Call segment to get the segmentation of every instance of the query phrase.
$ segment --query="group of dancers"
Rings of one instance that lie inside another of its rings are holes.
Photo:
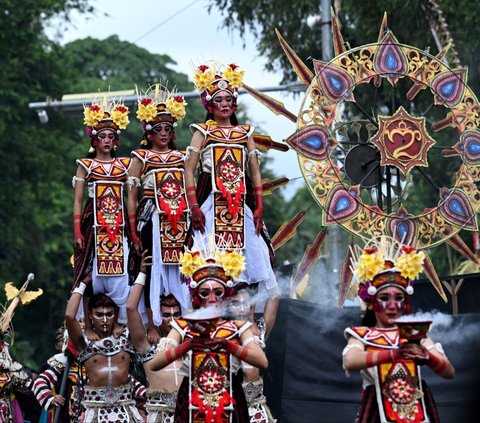
[[[175,145],[175,126],[186,114],[186,100],[158,83],[139,96],[137,115],[144,131],[140,148],[133,151],[131,158],[115,157],[121,133],[129,123],[128,110],[121,102],[97,101],[85,108],[85,122],[91,146],[87,158],[77,160],[78,168],[74,179],[74,284],[65,315],[66,334],[59,336],[63,350],[49,360],[48,365],[31,387],[43,409],[50,412],[45,421],[54,421],[57,408],[62,421],[99,422],[239,422],[266,423],[274,421],[263,393],[262,370],[269,366],[264,350],[278,311],[279,291],[274,271],[274,256],[262,218],[263,206],[260,154],[255,145],[252,126],[239,124],[236,117],[238,90],[242,86],[243,72],[235,63],[224,66],[214,62],[197,67],[193,80],[207,113],[205,122],[190,125],[194,136],[184,154]],[[343,359],[345,370],[360,370],[364,380],[364,394],[357,422],[438,422],[434,401],[420,375],[420,365],[428,366],[442,377],[453,378],[455,370],[439,346],[426,337],[418,342],[409,342],[397,327],[397,319],[409,312],[413,281],[422,268],[422,254],[391,239],[383,238],[359,252],[352,262],[358,282],[358,295],[366,306],[364,325],[347,329]],[[9,403],[0,421],[18,421],[20,413]],[[59,393],[62,374],[65,383]],[[85,190],[89,195],[84,205]]]

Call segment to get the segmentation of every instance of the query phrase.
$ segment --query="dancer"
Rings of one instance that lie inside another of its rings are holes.
[[[108,102],[105,97],[102,102],[95,102],[84,109],[86,132],[91,144],[87,158],[77,160],[78,168],[72,182],[74,189],[73,215],[75,244],[74,257],[74,289],[93,268],[93,282],[86,292],[85,298],[95,293],[106,293],[120,308],[119,322],[126,323],[125,307],[129,292],[127,266],[128,249],[125,230],[125,217],[123,201],[123,183],[127,178],[127,174],[131,159],[115,157],[115,151],[120,142],[119,135],[128,125],[128,108],[119,102]],[[85,185],[88,191],[88,199],[82,212]]]
[[[263,303],[258,305],[258,311],[262,311],[267,298],[275,298],[265,306],[264,314],[268,330],[273,326],[279,306],[279,289],[273,269],[274,257],[267,232],[262,220],[263,210],[263,192],[259,161],[260,154],[253,139],[254,126],[240,125],[236,117],[238,90],[242,85],[244,73],[237,65],[231,64],[223,68],[220,64],[213,62],[198,67],[194,75],[194,82],[207,113],[206,122],[191,125],[193,136],[187,151],[185,166],[185,176],[187,195],[191,211],[194,238],[198,239],[200,233],[214,234],[218,248],[241,248],[246,259],[247,267],[242,278],[250,284],[258,283]],[[195,169],[200,163],[200,174],[195,188]]]
[[[425,421],[438,422],[439,418],[430,390],[421,377],[421,365],[426,365],[443,378],[454,378],[455,369],[444,354],[441,345],[426,337],[419,342],[409,341],[399,329],[397,319],[411,311],[410,303],[413,292],[412,281],[417,278],[422,269],[424,254],[408,246],[402,246],[392,238],[382,237],[369,242],[363,251],[358,250],[353,264],[359,284],[358,297],[368,305],[363,321],[363,326],[347,328],[345,333],[348,343],[343,352],[343,361],[345,370],[360,370],[363,379],[364,391],[362,397],[362,404],[356,421],[360,423],[382,422],[421,422]]]
[[[148,388],[146,394],[147,400],[145,406],[148,423],[173,423],[178,390],[183,377],[178,372],[181,363],[174,361],[161,370],[155,371],[151,370],[151,363],[157,351],[163,351],[171,346],[176,347],[179,343],[165,336],[169,333],[168,325],[173,319],[181,317],[181,310],[180,305],[173,296],[161,298],[161,309],[163,320],[160,329],[161,338],[158,344],[151,345],[147,337],[138,308],[146,280],[146,273],[151,257],[147,255],[147,250],[143,250],[140,271],[131,290],[127,305],[128,326],[132,342],[137,352],[137,357],[142,363],[148,383]]]
[[[66,326],[73,345],[79,353],[78,361],[85,366],[88,382],[84,389],[82,404],[86,410],[80,422],[96,422],[100,423],[113,422],[143,422],[143,418],[135,406],[132,382],[129,376],[129,366],[134,350],[128,338],[128,332],[124,332],[117,338],[113,336],[114,326],[118,318],[118,307],[106,294],[99,294],[92,296],[89,302],[88,318],[91,322],[92,330],[100,337],[98,341],[90,340],[83,331],[76,317],[87,284],[91,282],[91,277],[86,277],[73,292],[66,308]]]
[[[10,282],[6,283],[4,287],[7,299],[9,304],[1,307],[3,311],[0,315],[0,422],[8,422],[23,423],[25,420],[38,421],[41,411],[39,405],[30,389],[33,382],[30,371],[25,367],[10,356],[8,338],[13,345],[13,327],[11,321],[15,312],[16,307],[20,304],[26,305],[38,297],[44,292],[40,289],[33,291],[27,291],[28,284],[33,280],[33,274],[29,274],[27,280],[19,290]]]
[[[222,302],[230,297],[232,290],[232,277],[238,277],[244,267],[244,257],[236,251],[216,251],[213,246],[208,252],[188,251],[181,258],[181,272],[187,279],[191,293],[193,306],[197,311],[171,323],[172,329],[167,337],[173,345],[166,350],[157,352],[151,364],[151,369],[159,369],[180,358],[184,361],[180,370],[185,376],[179,391],[175,416],[175,422],[197,421],[210,423],[217,422],[249,422],[248,411],[243,391],[236,375],[242,360],[259,368],[267,368],[268,362],[261,348],[255,343],[250,322],[227,320],[221,316],[227,312],[222,307]]]
[[[64,336],[66,328],[62,327],[57,330],[55,342],[55,347],[58,353],[48,359],[46,364],[35,381],[32,390],[40,405],[43,409],[42,415],[45,414],[45,417],[39,421],[43,422],[53,423],[55,420],[55,415],[60,412],[60,416],[57,421],[67,423],[72,420],[78,420],[81,414],[82,409],[80,401],[81,393],[80,395],[81,387],[86,381],[86,375],[83,368],[78,363],[78,354],[75,350],[70,342],[65,342]],[[67,377],[63,393],[61,390],[63,377]],[[63,375],[66,370],[67,375]],[[61,406],[61,411],[57,410]]]
[[[263,393],[263,378],[260,373],[260,369],[242,361],[242,367],[243,377],[242,385],[245,395],[247,401],[250,423],[273,423],[276,421],[272,416],[265,397]],[[254,321],[254,300],[249,285],[243,282],[238,282],[234,289],[234,293],[228,303],[229,318],[236,320],[244,320],[252,323],[252,327],[256,327],[255,343],[259,345],[262,349],[265,349],[265,336],[266,328],[262,317],[259,321]]]
[[[131,254],[130,274],[134,277],[138,274],[142,250],[149,250],[152,255],[152,266],[147,269],[147,277],[145,287],[145,302],[148,314],[147,332],[149,341],[153,344],[158,343],[160,337],[156,327],[161,326],[160,303],[160,296],[172,294],[178,299],[184,312],[189,308],[188,291],[184,285],[179,282],[178,260],[184,244],[187,230],[187,205],[184,186],[184,156],[177,148],[175,142],[175,129],[178,120],[184,119],[186,103],[183,97],[176,95],[157,83],[147,91],[139,101],[137,115],[145,132],[141,142],[142,148],[132,151],[132,165],[129,172],[128,212],[134,250]],[[138,190],[143,187],[143,196],[138,205]]]

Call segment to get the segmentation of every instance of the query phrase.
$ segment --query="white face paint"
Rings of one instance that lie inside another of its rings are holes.
[[[92,319],[92,323],[96,331],[106,332],[110,331],[113,327],[114,322],[115,318],[115,311],[113,307],[100,307],[93,309],[91,315]]]

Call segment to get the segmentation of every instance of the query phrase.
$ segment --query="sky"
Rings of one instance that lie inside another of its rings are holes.
[[[255,88],[279,86],[282,76],[280,72],[265,72],[266,59],[257,53],[255,40],[253,34],[246,32],[243,40],[238,31],[229,31],[221,26],[223,19],[220,11],[214,8],[208,13],[207,8],[209,0],[178,0],[173,2],[164,0],[98,0],[90,3],[96,8],[96,13],[91,16],[72,14],[72,23],[66,30],[53,20],[46,32],[51,38],[55,38],[63,44],[78,39],[89,37],[103,39],[116,34],[120,40],[131,42],[156,54],[167,54],[178,64],[172,69],[187,74],[192,81],[193,67],[208,60],[216,60],[222,63],[236,62],[245,72],[244,82]],[[262,128],[265,133],[277,141],[285,140],[296,128],[294,124],[285,118],[274,114],[248,95],[242,95],[239,100],[246,108],[248,115],[254,119],[251,123]],[[267,156],[272,158],[275,174],[279,177],[297,178],[302,176],[294,151],[283,153],[270,151]],[[296,115],[300,107],[301,97],[283,92],[272,92],[268,94],[282,102]],[[289,183],[283,193],[288,199],[303,183],[303,179]],[[62,34],[58,40],[58,31]]]

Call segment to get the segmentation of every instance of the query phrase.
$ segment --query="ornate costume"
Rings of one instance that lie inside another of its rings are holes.
[[[417,362],[410,358],[420,350],[414,344],[421,345],[428,357],[422,361],[441,375],[448,363],[440,344],[434,344],[426,335],[430,322],[410,321],[405,323],[408,330],[403,329],[400,316],[410,311],[410,297],[413,293],[412,281],[421,273],[425,254],[388,237],[380,237],[370,241],[362,251],[358,248],[353,252],[352,268],[355,272],[359,298],[368,305],[367,313],[364,319],[365,326],[356,326],[345,329],[345,333],[348,343],[343,352],[343,358],[354,355],[351,350],[356,349],[364,352],[365,367],[360,371],[363,381],[362,405],[357,417],[357,423],[378,422],[382,423],[431,422],[438,422],[439,418],[432,396],[426,384],[421,378],[420,360]],[[368,321],[367,314],[374,320]],[[401,347],[414,347],[407,350]],[[371,316],[375,309],[375,317]]]
[[[170,125],[174,141],[173,129],[184,116],[186,103],[182,97],[174,95],[174,93],[155,85],[139,101],[137,116],[140,120],[145,131],[145,139],[141,141],[145,148],[134,150],[131,155],[142,163],[139,177],[130,175],[128,183],[132,186],[143,189],[143,195],[137,207],[136,215],[129,215],[132,231],[140,238],[143,249],[152,252],[152,266],[147,271],[147,284],[145,285],[146,303],[153,312],[153,321],[156,326],[161,325],[160,304],[160,296],[172,294],[178,299],[184,312],[189,308],[188,292],[183,284],[180,284],[178,266],[179,256],[184,244],[187,230],[187,216],[188,208],[185,195],[184,180],[184,155],[174,147],[173,141],[165,151],[156,151],[147,140],[147,134],[156,131],[161,124]],[[141,257],[132,252],[130,273],[136,276]]]
[[[241,364],[239,359],[225,351],[221,350],[217,352],[191,351],[185,356],[180,372],[186,376],[179,390],[176,415],[176,421],[180,422],[185,421],[190,411],[192,421],[205,422],[214,421],[213,418],[220,422],[248,422],[247,408],[242,388],[236,376]],[[220,320],[214,330],[209,334],[209,338],[225,338],[237,344],[242,333],[251,326],[250,322],[226,320]],[[181,335],[182,341],[186,338],[199,337],[199,333],[191,330],[186,321],[179,319],[172,323],[172,327]]]
[[[219,126],[214,120],[210,119],[205,123],[193,124],[191,128],[193,132],[198,131],[203,135],[203,142],[200,148],[189,146],[187,150],[187,159],[190,154],[199,154],[200,173],[196,187],[196,199],[205,217],[205,230],[207,234],[215,234],[216,245],[220,248],[241,248],[246,259],[247,266],[242,278],[251,284],[260,283],[261,289],[276,290],[278,286],[272,267],[274,263],[274,257],[268,234],[264,225],[261,231],[261,236],[257,236],[254,220],[254,211],[258,209],[261,200],[263,209],[262,188],[253,186],[247,171],[247,165],[251,157],[260,155],[257,149],[249,150],[246,144],[253,133],[255,127],[248,125]],[[225,92],[232,96],[235,108],[238,88],[242,86],[243,72],[234,64],[228,65],[223,73],[217,64],[209,63],[198,67],[194,76],[195,86],[201,94],[202,101],[205,107],[219,92]],[[198,248],[198,241],[201,237],[200,231],[194,230],[194,245]]]
[[[33,420],[38,420],[40,412],[39,406],[30,389],[32,384],[32,380],[28,371],[23,365],[13,359],[10,354],[9,345],[5,340],[8,336],[13,344],[13,339],[12,335],[13,331],[11,320],[14,314],[16,308],[21,302],[24,306],[35,299],[44,292],[40,289],[33,291],[27,291],[28,284],[33,280],[34,276],[31,272],[21,288],[17,289],[11,282],[7,282],[4,287],[7,299],[9,303],[3,307],[3,312],[0,316],[0,423],[23,423],[25,418]]]
[[[78,285],[89,271],[92,270],[93,284],[92,282],[93,293],[106,293],[120,308],[119,322],[126,323],[125,306],[129,291],[127,267],[128,249],[126,227],[126,213],[123,196],[123,185],[127,178],[127,173],[130,166],[131,159],[113,157],[107,161],[98,160],[94,157],[77,160],[77,165],[84,170],[85,178],[74,177],[72,182],[74,189],[77,183],[86,183],[88,194],[88,198],[83,211],[82,216],[74,215],[75,237],[83,236],[84,242],[83,250],[76,247],[74,253],[74,286]],[[98,142],[96,138],[101,131],[108,130],[113,130],[116,135],[115,148],[118,144],[118,135],[121,129],[125,129],[128,122],[128,110],[124,105],[104,102],[100,104],[95,103],[85,109],[85,122],[87,126],[87,133],[92,139],[92,143],[96,146]]]
[[[108,386],[96,387],[88,385],[84,387],[84,391],[82,401],[85,411],[80,421],[85,423],[90,422],[106,423],[114,421],[129,422],[144,422],[136,406],[134,395],[135,387],[131,381],[123,386]],[[92,341],[84,334],[85,347],[79,354],[79,362],[83,363],[93,357],[99,355],[110,357],[125,351],[131,354],[135,353],[133,347],[128,339],[128,331],[125,331],[117,339],[113,335],[96,341]]]
[[[51,407],[51,403],[55,395],[60,393],[60,386],[63,374],[68,358],[64,353],[59,353],[48,359],[47,364],[47,368],[41,373],[35,381],[32,389],[40,405],[48,414],[48,421],[53,422],[56,409]],[[68,381],[65,392],[63,395],[66,400],[66,404],[62,408],[60,422],[69,422],[72,418],[78,420],[81,414],[82,408],[80,401],[82,386],[86,380],[86,374],[83,367],[79,366],[76,360],[70,359],[68,370]]]
[[[357,418],[358,423],[378,422],[437,422],[439,419],[431,393],[426,384],[421,378],[421,368],[411,360],[401,360],[388,363],[384,363],[360,371],[363,381],[364,395],[362,399],[362,405]],[[353,337],[363,342],[365,351],[378,351],[396,348],[407,339],[400,338],[398,328],[386,329],[373,328],[361,326],[348,328],[345,331],[345,338]],[[428,350],[434,349],[443,354],[443,350],[440,344],[435,344],[429,339],[425,339],[423,343]]]

